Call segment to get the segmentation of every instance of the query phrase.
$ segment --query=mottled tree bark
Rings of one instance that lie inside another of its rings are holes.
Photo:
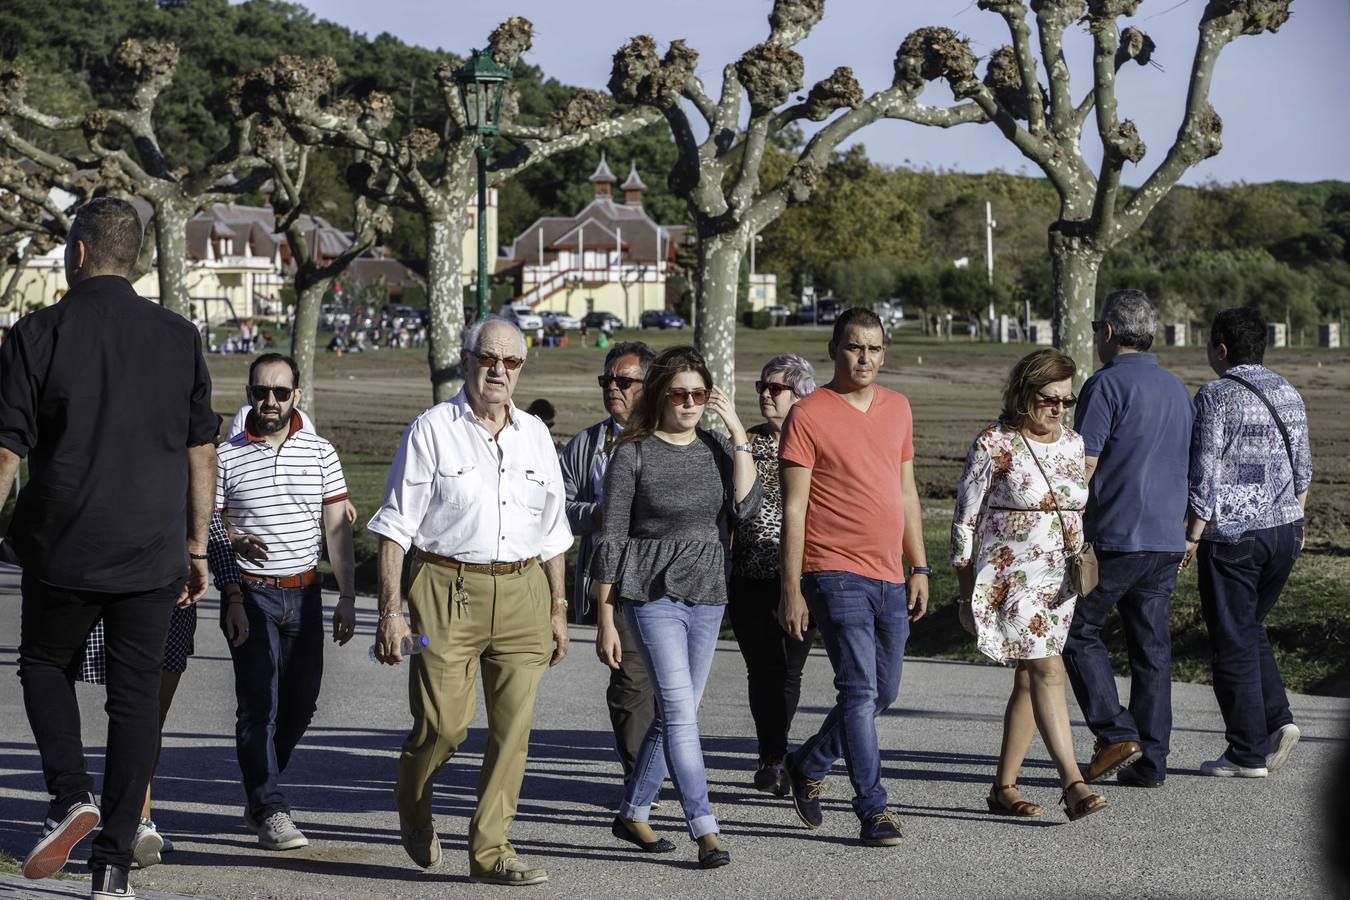
[[[694,333],[695,344],[704,356],[716,386],[734,398],[736,313],[740,267],[745,250],[744,243],[728,236],[720,236],[699,242],[699,273],[696,283],[697,314]]]
[[[441,214],[428,213],[425,219],[427,239],[428,299],[430,318],[428,341],[428,358],[434,402],[443,402],[452,398],[462,387],[464,375],[461,361],[460,346],[465,323],[462,270],[462,251],[466,229],[464,208],[460,207],[454,211]]]
[[[186,224],[197,209],[174,198],[156,203],[153,210],[158,224],[155,230],[155,239],[160,304],[186,318],[191,318],[190,302],[186,276],[187,262]]]
[[[314,365],[317,348],[317,332],[323,298],[333,281],[333,277],[303,278],[296,276],[296,311],[291,335],[290,354],[295,361],[300,373],[300,384],[303,388],[299,406],[311,419],[317,421],[316,406],[316,386],[314,380]]]

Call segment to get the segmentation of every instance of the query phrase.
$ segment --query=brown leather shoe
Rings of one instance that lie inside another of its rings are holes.
[[[1098,742],[1092,759],[1084,775],[1085,780],[1090,783],[1106,778],[1141,758],[1143,752],[1139,742],[1132,740],[1113,743]]]

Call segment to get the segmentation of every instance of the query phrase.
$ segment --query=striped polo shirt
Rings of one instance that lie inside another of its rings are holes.
[[[326,439],[303,427],[299,415],[292,411],[288,437],[276,452],[264,437],[253,434],[248,427],[217,446],[216,506],[237,530],[259,537],[267,546],[268,559],[258,563],[239,557],[238,566],[244,573],[274,576],[297,574],[316,567],[323,539],[323,506],[344,501],[349,496],[336,450]]]

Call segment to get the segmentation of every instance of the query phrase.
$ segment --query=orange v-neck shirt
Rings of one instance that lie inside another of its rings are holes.
[[[780,459],[813,470],[806,516],[803,572],[843,571],[895,583],[904,583],[901,561],[905,519],[902,501],[902,463],[913,459],[912,416],[909,402],[903,394],[875,385],[872,403],[864,413],[834,391],[821,388],[794,404],[785,420],[780,445]]]

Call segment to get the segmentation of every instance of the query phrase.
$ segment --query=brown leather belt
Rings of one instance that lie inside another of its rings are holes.
[[[416,553],[417,559],[423,562],[448,568],[453,568],[461,571],[492,576],[499,576],[517,573],[536,563],[536,558],[509,562],[469,563],[431,553],[419,548]]]
[[[282,576],[271,576],[248,573],[241,573],[242,577],[250,582],[284,589],[306,587],[320,583],[320,578],[317,568],[300,573]]]

